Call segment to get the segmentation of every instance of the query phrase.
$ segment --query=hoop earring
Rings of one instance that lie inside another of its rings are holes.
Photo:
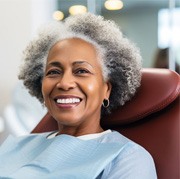
[[[109,107],[110,101],[109,103],[109,99],[104,99],[102,104],[104,108],[105,108]]]

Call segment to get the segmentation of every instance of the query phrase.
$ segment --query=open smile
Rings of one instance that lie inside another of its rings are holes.
[[[54,99],[58,107],[63,108],[71,108],[76,106],[79,105],[82,100],[82,98],[71,96],[60,96],[58,97],[57,97]]]
[[[67,98],[65,99],[58,99],[57,98],[56,103],[61,104],[65,104],[78,103],[81,101],[79,98]]]

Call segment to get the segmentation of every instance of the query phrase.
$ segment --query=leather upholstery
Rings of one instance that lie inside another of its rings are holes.
[[[150,152],[154,159],[157,170],[158,178],[161,179],[176,179],[180,178],[180,77],[178,74],[167,69],[143,69],[142,74],[142,84],[135,97],[131,101],[127,102],[124,106],[119,108],[109,116],[101,120],[103,128],[110,128],[118,131],[129,138],[138,143],[148,150]],[[39,124],[32,132],[41,132],[48,131],[57,130],[57,124],[48,113],[42,120]]]

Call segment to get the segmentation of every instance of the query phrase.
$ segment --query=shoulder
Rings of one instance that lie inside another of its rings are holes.
[[[104,137],[106,138],[106,142],[119,142],[123,144],[121,150],[119,154],[105,169],[103,173],[103,177],[101,178],[115,179],[113,178],[132,179],[145,179],[143,178],[150,179],[156,179],[156,172],[154,162],[152,157],[148,151],[144,148],[138,144],[132,141],[119,133],[115,131],[114,130],[111,134],[111,135]]]
[[[103,143],[118,143],[124,145],[130,142],[131,144],[131,142],[134,143],[134,142],[129,139],[118,132],[113,130],[112,131],[112,132],[106,134],[99,138],[98,140]]]
[[[17,148],[18,145],[18,149],[20,147],[22,147],[28,144],[29,146],[31,143],[36,144],[37,142],[37,145],[47,139],[45,138],[48,136],[49,132],[47,134],[47,132],[45,133],[35,134],[31,134],[15,137],[11,135],[8,136],[6,140],[2,143],[0,147],[0,151],[4,150],[5,148],[5,151],[15,148]]]
[[[127,160],[127,157],[132,160],[138,161],[139,160],[143,159],[143,161],[149,160],[147,161],[153,161],[153,160],[149,152],[144,148],[138,144],[124,136],[118,132],[114,131],[112,131],[112,132],[106,135],[104,135],[101,142],[108,143],[117,143],[121,144],[121,150],[118,156],[113,162],[116,163],[120,161],[122,160],[120,159],[126,158]]]
[[[119,156],[124,156],[125,158],[126,154],[128,156],[129,154],[133,154],[139,155],[141,156],[142,154],[146,156],[150,156],[148,157],[152,158],[148,151],[144,148],[138,144],[124,136],[118,132],[114,131],[111,131],[113,132],[107,134],[102,137],[101,142],[106,143],[117,143],[121,144],[122,148]],[[136,155],[132,155],[134,156]]]

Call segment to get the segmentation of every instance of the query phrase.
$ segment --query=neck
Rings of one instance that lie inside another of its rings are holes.
[[[83,127],[79,128],[81,127],[75,127],[59,125],[59,131],[57,135],[64,134],[65,134],[73,136],[77,136],[75,137],[89,134],[99,133],[104,131],[100,125],[97,126],[92,128],[93,127],[89,128],[87,127],[81,128]]]

